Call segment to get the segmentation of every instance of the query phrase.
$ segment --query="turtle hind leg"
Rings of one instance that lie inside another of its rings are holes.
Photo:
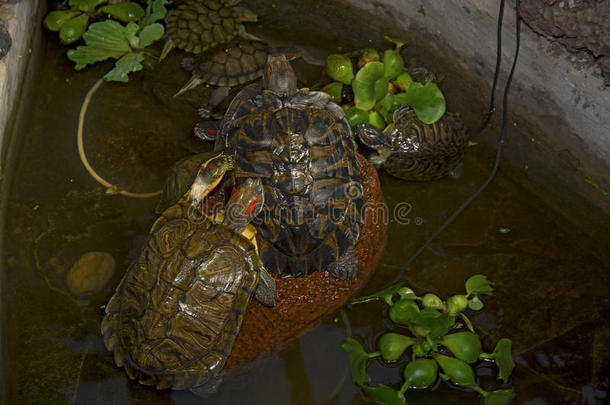
[[[221,384],[223,379],[224,371],[222,371],[219,375],[211,376],[207,379],[205,383],[196,387],[191,387],[189,390],[199,397],[205,398],[217,392]]]
[[[356,253],[355,247],[352,245],[340,256],[338,260],[332,263],[328,267],[328,271],[334,276],[341,280],[351,280],[356,278],[358,274],[358,259]]]

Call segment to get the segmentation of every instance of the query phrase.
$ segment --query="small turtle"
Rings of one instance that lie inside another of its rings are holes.
[[[234,6],[241,0],[186,0],[168,14],[166,30],[167,40],[161,54],[160,59],[162,59],[175,47],[197,54],[217,45],[231,40],[238,35],[245,38],[256,39],[255,37],[247,33],[242,22],[257,22],[257,17],[253,12],[242,7]]]
[[[268,269],[273,272],[299,276],[321,269],[327,269],[337,278],[348,280],[357,276],[358,268],[355,247],[363,220],[363,201],[360,168],[350,127],[340,106],[334,103],[326,93],[296,88],[298,79],[284,55],[270,55],[263,78],[264,90],[246,87],[233,100],[222,121],[216,149],[234,157],[236,169],[232,174],[234,182],[239,186],[249,177],[261,178],[265,189],[265,206],[261,215],[257,238],[262,259]]]
[[[252,226],[248,222],[260,212],[264,197],[262,185],[259,179],[246,181],[235,192],[227,204],[225,214],[220,213],[213,218],[204,217],[198,209],[199,202],[218,184],[231,163],[231,159],[224,154],[208,161],[200,170],[190,189],[178,202],[167,209],[153,225],[139,257],[129,268],[107,306],[101,329],[106,347],[113,352],[116,364],[125,368],[129,377],[145,385],[154,385],[159,389],[190,389],[199,395],[215,392],[222,379],[222,370],[238,333],[247,307],[253,294],[264,305],[275,305],[275,282],[265,269],[258,255]]]
[[[447,175],[458,167],[468,146],[468,139],[462,123],[455,114],[447,113],[438,121],[433,124],[424,124],[417,117],[414,111],[404,106],[393,114],[393,122],[383,132],[369,124],[363,123],[357,125],[355,132],[363,143],[367,146],[377,150],[378,154],[370,157],[369,161],[377,167],[383,166],[387,172],[394,176],[405,180],[418,181],[425,181],[438,179]]]

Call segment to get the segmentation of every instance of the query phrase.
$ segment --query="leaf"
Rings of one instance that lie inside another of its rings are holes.
[[[469,300],[468,303],[468,307],[473,310],[477,311],[482,309],[484,306],[484,305],[483,301],[480,300],[478,296],[475,296]]]
[[[499,374],[498,379],[501,379],[505,383],[507,383],[514,368],[515,364],[512,358],[511,351],[512,341],[506,338],[502,338],[497,344],[491,356],[491,357],[495,359],[496,364],[499,370]]]
[[[56,10],[51,12],[45,17],[44,21],[44,25],[46,29],[56,32],[60,30],[62,26],[70,20],[77,16],[81,14],[79,11],[71,10]]]
[[[353,68],[352,64],[350,60],[347,56],[339,54],[332,54],[327,57],[326,64],[326,72],[333,80],[349,85],[354,77]]]
[[[386,50],[383,55],[384,75],[386,79],[390,80],[398,76],[403,70],[404,66],[404,62],[399,52],[395,50]]]
[[[352,338],[347,338],[345,343],[340,346],[348,353],[350,363],[352,378],[355,384],[363,386],[366,378],[366,363],[369,357],[368,353],[363,348],[359,342]]]
[[[411,319],[411,324],[419,327],[418,334],[421,336],[428,336],[432,338],[439,337],[447,333],[449,329],[455,322],[455,317],[440,312],[434,309],[423,309]]]
[[[113,17],[123,22],[132,22],[137,20],[141,18],[145,15],[145,11],[139,4],[132,2],[125,2],[121,3],[113,4],[101,7],[101,11],[108,14]]]
[[[402,299],[390,306],[389,315],[390,319],[394,322],[403,325],[408,325],[412,323],[414,319],[418,316],[419,312],[419,308],[417,304],[412,300],[406,299]]]
[[[106,2],[108,0],[70,0],[69,2],[69,6],[74,9],[78,9],[79,11],[86,12],[93,10],[97,5],[101,4]]]
[[[405,383],[408,387],[419,388],[426,388],[432,385],[436,381],[438,373],[438,368],[437,364],[434,360],[421,358],[419,359],[415,359],[408,363],[404,370]]]
[[[322,88],[322,91],[328,94],[335,103],[340,104],[342,100],[342,96],[343,84],[339,82],[335,81],[333,81]]]
[[[413,108],[418,118],[425,124],[432,124],[442,117],[446,109],[446,104],[443,94],[435,83],[430,82],[423,85],[414,81],[408,88],[405,94],[406,101],[405,104]]]
[[[433,357],[441,367],[445,374],[447,374],[454,384],[463,387],[469,387],[475,384],[475,378],[473,369],[466,363],[461,360],[452,357],[436,354]]]
[[[499,390],[488,392],[486,396],[485,395],[485,400],[484,405],[506,405],[513,394],[513,390],[507,389],[503,390]]]
[[[360,123],[364,123],[368,122],[369,118],[368,112],[359,109],[353,106],[351,106],[345,109],[345,116],[353,131],[356,125]],[[362,301],[357,300],[353,303],[366,302]]]
[[[354,93],[356,107],[363,110],[367,111],[374,107],[376,102],[384,98],[388,91],[388,80],[384,76],[384,64],[380,62],[369,62],[359,70],[354,79],[352,85]]]
[[[456,333],[445,335],[440,343],[449,349],[454,356],[463,361],[470,364],[477,362],[482,352],[482,348],[480,340],[478,336],[471,332],[459,332]]]
[[[462,313],[460,313],[460,316],[468,328],[471,332],[475,333],[472,323],[466,315]]]
[[[114,81],[125,82],[129,81],[127,75],[131,72],[138,71],[142,69],[143,67],[141,63],[144,59],[144,55],[141,53],[129,53],[120,58],[116,63],[114,68],[105,75],[104,78],[109,81]]]
[[[374,387],[363,386],[362,389],[366,395],[375,401],[376,403],[384,405],[406,405],[407,403],[404,395],[398,391],[382,384],[378,385],[380,386]]]
[[[399,288],[397,292],[402,299],[406,299],[415,300],[420,299],[414,292],[411,288],[404,286],[406,287],[403,287]]]
[[[163,25],[158,23],[154,23],[145,27],[140,31],[139,36],[140,40],[139,47],[144,48],[148,46],[155,41],[159,40],[164,34],[164,29]]]
[[[86,14],[80,14],[79,16],[75,17],[63,24],[59,32],[59,36],[62,43],[66,44],[70,44],[80,39],[83,34],[87,28],[89,21],[89,16]]]
[[[384,120],[380,113],[379,113],[375,111],[369,111],[368,118],[368,123],[372,125],[380,130],[384,129],[386,125]]]
[[[388,305],[393,305],[392,297],[402,288],[403,283],[398,283],[376,293],[366,296],[358,298],[352,301],[353,304],[361,303],[379,299],[385,300]]]
[[[394,82],[401,90],[406,91],[410,86],[413,82],[413,80],[411,76],[406,72],[401,72],[396,78]]]
[[[405,350],[417,342],[415,338],[391,332],[388,332],[381,336],[377,344],[377,347],[384,360],[389,362],[397,360],[401,357]]]
[[[128,38],[132,29],[128,29],[117,22],[112,20],[106,20],[106,21],[94,23],[90,25],[88,30],[83,34],[83,38],[88,46],[94,47],[102,50],[106,50],[117,56],[109,56],[117,58],[130,50]]]
[[[151,3],[149,0],[148,4],[145,17],[140,21],[140,27],[144,27],[153,23],[160,20],[164,19],[167,13],[165,6],[168,2],[167,0],[153,0]]]
[[[488,280],[486,276],[478,274],[470,277],[465,283],[465,287],[467,295],[474,294],[483,294],[492,295],[493,291],[492,282]]]
[[[66,52],[69,59],[76,63],[75,70],[82,70],[86,65],[91,64],[111,58],[119,58],[126,52],[115,52],[88,46],[79,46],[75,49],[71,49]]]
[[[405,45],[407,42],[408,41],[398,38],[393,38],[388,36],[384,36],[384,39],[395,44],[397,52],[398,51],[399,51],[401,47]]]

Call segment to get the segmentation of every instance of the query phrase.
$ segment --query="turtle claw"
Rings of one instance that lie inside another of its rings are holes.
[[[170,39],[168,39],[164,45],[163,49],[159,57],[159,61],[163,60],[171,51],[175,46],[175,43]]]
[[[264,305],[271,307],[275,305],[276,301],[276,284],[274,279],[268,271],[264,267],[260,269],[259,278],[259,282],[257,287],[255,291],[255,298]]]
[[[341,280],[348,281],[354,279],[358,276],[358,260],[354,246],[350,246],[337,261],[334,262],[329,265],[328,270],[332,275]]]
[[[187,91],[192,89],[198,86],[204,82],[199,76],[195,75],[193,75],[189,81],[172,97],[177,97],[183,94]]]

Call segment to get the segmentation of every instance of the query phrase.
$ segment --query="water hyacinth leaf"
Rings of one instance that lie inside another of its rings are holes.
[[[434,338],[441,336],[447,333],[449,329],[455,322],[455,317],[442,313],[434,309],[424,309],[411,319],[412,324],[418,327],[418,334],[421,336],[427,336]],[[425,333],[424,330],[428,330]]]
[[[510,398],[513,394],[513,390],[506,389],[504,390],[499,390],[488,392],[486,396],[485,395],[485,400],[484,405],[507,405]]]
[[[382,335],[378,342],[377,346],[378,350],[385,361],[395,361],[399,359],[407,348],[418,342],[414,338],[400,334],[389,332]]]
[[[145,11],[139,4],[132,2],[125,2],[121,3],[113,4],[101,7],[101,11],[123,22],[132,22],[137,20],[141,18],[145,15]]]
[[[81,38],[86,29],[89,22],[89,18],[87,14],[80,14],[63,24],[59,32],[59,36],[62,43],[66,44],[70,44],[76,41]]]
[[[392,122],[392,116],[394,108],[396,103],[395,100],[395,96],[389,93],[375,105],[374,109],[380,113],[386,122]]]
[[[472,333],[475,333],[474,328],[472,323],[469,319],[465,314],[461,313],[460,316],[468,328]]]
[[[469,387],[475,384],[475,377],[473,369],[465,362],[456,358],[451,357],[439,354],[435,354],[433,357],[441,367],[444,373],[449,376],[450,380],[456,385],[463,387]]]
[[[411,76],[406,72],[403,72],[398,75],[394,81],[394,84],[398,86],[402,91],[406,91],[410,86],[413,82],[413,80]]]
[[[327,57],[326,64],[326,72],[333,80],[349,85],[354,77],[353,68],[352,64],[350,60],[347,56],[339,54],[332,54]]]
[[[156,23],[147,26],[142,29],[138,35],[140,40],[139,48],[144,48],[148,46],[155,41],[159,40],[163,36],[164,32],[164,28],[162,24]]]
[[[350,106],[344,110],[346,118],[353,131],[356,125],[360,123],[364,123],[368,122],[368,112],[359,109],[353,106]],[[364,301],[359,301],[357,300],[353,303],[366,302]],[[365,298],[367,297],[362,297]]]
[[[405,384],[411,388],[426,388],[432,385],[436,381],[438,373],[438,366],[435,360],[418,358],[408,363],[404,370]]]
[[[405,397],[401,392],[381,384],[377,387],[373,387],[363,386],[362,388],[363,392],[370,398],[379,404],[386,405],[406,405],[407,403]]]
[[[359,342],[352,338],[348,338],[341,346],[348,354],[351,370],[352,379],[356,384],[361,386],[364,385],[366,377],[366,363],[368,358],[370,357]]]
[[[140,26],[144,27],[153,23],[160,20],[164,19],[167,13],[165,6],[169,0],[154,0],[148,3],[146,10],[145,16],[140,22]]]
[[[407,299],[416,300],[421,299],[414,292],[411,288],[405,286],[398,289],[397,294],[403,299]]]
[[[59,31],[64,24],[73,18],[81,14],[79,11],[71,10],[56,10],[51,12],[45,17],[44,21],[44,25],[46,29],[56,32]]]
[[[390,80],[398,76],[403,70],[404,66],[404,62],[399,52],[395,50],[386,50],[383,55],[384,75],[386,79]]]
[[[417,344],[415,344],[412,348],[413,355],[416,357],[422,357],[428,354],[428,352],[432,349],[432,345],[426,340],[419,340]]]
[[[395,38],[387,36],[384,36],[384,39],[395,44],[396,48],[395,47],[396,51],[399,51],[401,47],[405,45],[407,42],[408,41],[399,38]]]
[[[480,300],[478,296],[475,296],[468,301],[468,307],[473,310],[477,311],[482,309],[484,307],[484,303]]]
[[[396,323],[403,325],[408,325],[412,323],[415,318],[419,315],[419,308],[417,304],[412,300],[406,299],[402,299],[390,306],[389,315],[391,320]]]
[[[328,84],[322,88],[322,91],[328,94],[335,103],[340,104],[342,100],[342,96],[343,84],[339,82],[335,81]]]
[[[104,78],[109,81],[127,82],[129,73],[141,70],[143,67],[141,63],[144,59],[144,55],[141,53],[129,53],[117,60],[114,68],[105,75]]]
[[[374,111],[369,111],[368,118],[368,123],[381,130],[382,130],[386,127],[385,121],[382,116],[378,112]]]
[[[430,82],[423,85],[414,81],[408,88],[405,93],[407,99],[405,104],[413,108],[418,118],[425,124],[432,124],[442,117],[446,109],[446,103],[443,95],[441,91],[435,83]]]
[[[74,9],[77,9],[82,12],[87,12],[93,10],[97,6],[106,2],[108,0],[70,0],[69,2],[69,6]]]
[[[422,305],[426,308],[437,309],[441,310],[444,308],[444,304],[440,297],[436,295],[431,293],[426,293],[422,298]]]
[[[384,65],[380,62],[370,62],[359,70],[352,84],[355,100],[355,104],[357,108],[367,111],[374,107],[376,102],[382,99],[387,93],[388,81],[384,76]]]
[[[498,379],[501,379],[505,384],[509,380],[511,373],[515,366],[515,364],[512,358],[511,351],[512,341],[506,338],[502,338],[497,344],[491,356],[495,361],[499,371]]]
[[[477,362],[482,352],[482,346],[479,337],[475,334],[471,332],[460,332],[443,336],[441,344],[448,348],[455,357],[470,364]]]
[[[451,315],[456,315],[464,311],[468,306],[468,300],[466,296],[461,294],[452,296],[447,299],[447,306],[448,310]]]
[[[398,283],[387,288],[374,294],[362,297],[352,300],[352,303],[361,303],[379,299],[384,300],[389,305],[393,305],[392,297],[397,294],[400,289],[403,288],[403,283]]]
[[[485,275],[478,274],[473,276],[472,276],[466,281],[465,286],[466,291],[468,295],[473,294],[482,294],[493,295],[493,283],[487,279]]]
[[[358,60],[358,68],[360,68],[365,65],[369,62],[375,61],[379,61],[381,59],[377,50],[373,48],[365,48],[362,52],[362,54]]]

